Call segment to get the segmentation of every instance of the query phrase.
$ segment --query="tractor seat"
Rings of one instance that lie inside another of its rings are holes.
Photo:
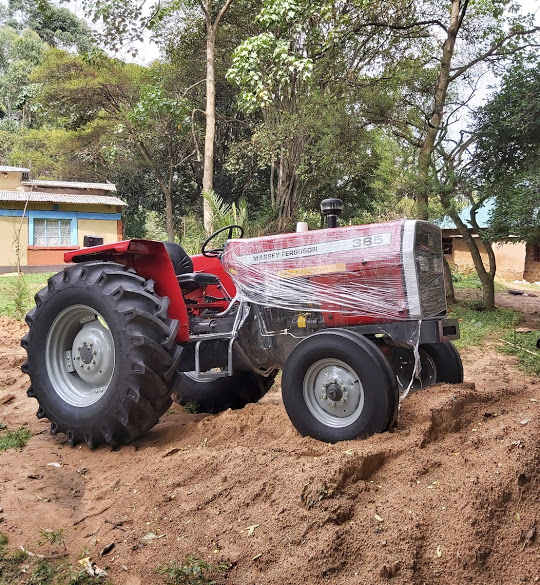
[[[193,263],[190,257],[182,247],[175,243],[167,241],[163,243],[170,258],[176,275],[180,275],[193,272]]]
[[[209,273],[193,272],[193,263],[190,257],[180,245],[172,242],[163,242],[169,256],[173,265],[178,282],[183,292],[188,293],[198,288],[202,288],[211,285],[220,285],[219,279],[216,275]]]
[[[196,289],[205,287],[209,285],[220,285],[220,280],[216,275],[209,273],[192,273],[179,274],[177,277],[178,282],[183,292],[191,292]]]

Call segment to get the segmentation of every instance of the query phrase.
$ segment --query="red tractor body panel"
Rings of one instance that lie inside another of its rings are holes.
[[[152,279],[155,283],[155,289],[158,295],[168,297],[170,301],[168,312],[172,318],[178,319],[180,325],[176,339],[179,343],[189,341],[189,331],[188,316],[185,302],[176,277],[172,263],[163,243],[155,241],[141,240],[134,239],[110,244],[66,252],[63,259],[67,262],[77,262],[97,260],[102,260],[116,262],[128,267],[134,268],[138,274],[146,279]]]

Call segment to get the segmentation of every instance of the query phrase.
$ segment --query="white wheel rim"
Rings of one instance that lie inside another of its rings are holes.
[[[107,323],[100,313],[87,305],[72,305],[59,313],[52,324],[47,335],[45,354],[45,359],[47,374],[55,392],[64,401],[72,406],[83,408],[94,404],[103,397],[111,381],[115,364],[115,350],[113,338]]]
[[[364,408],[364,389],[356,372],[347,364],[343,361],[331,358],[327,358],[318,361],[311,365],[306,372],[303,383],[303,397],[307,407],[316,420],[328,427],[341,428],[349,426],[359,418]]]

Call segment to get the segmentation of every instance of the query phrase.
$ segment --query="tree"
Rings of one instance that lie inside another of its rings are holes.
[[[215,97],[215,47],[217,31],[224,16],[229,9],[233,0],[225,0],[218,2],[211,0],[183,1],[171,0],[154,4],[149,6],[147,15],[142,14],[145,1],[141,2],[121,0],[101,0],[97,2],[90,0],[82,0],[87,12],[92,15],[95,21],[102,19],[105,27],[103,38],[107,44],[113,48],[118,48],[124,41],[141,40],[145,27],[157,32],[163,22],[176,13],[199,9],[204,20],[206,32],[206,83],[205,132],[203,166],[203,193],[212,191],[214,186],[214,147],[216,126]],[[212,232],[211,210],[205,199],[203,205],[205,230]]]
[[[442,33],[444,39],[437,66],[437,77],[432,96],[430,113],[426,113],[426,122],[420,144],[418,162],[419,189],[418,194],[418,216],[422,219],[428,219],[429,177],[436,148],[436,141],[445,130],[445,114],[450,86],[466,76],[474,75],[473,69],[479,65],[505,60],[528,47],[532,37],[540,28],[533,26],[529,19],[525,19],[505,14],[505,9],[514,11],[512,0],[491,0],[487,2],[477,3],[466,0],[451,0],[449,14],[445,19],[444,14],[439,15],[435,25]],[[461,39],[460,50],[456,56],[456,44]]]
[[[392,25],[400,20],[410,7],[408,2],[347,2],[337,5],[332,2],[315,3],[293,0],[266,0],[257,18],[263,32],[244,41],[235,51],[227,79],[240,86],[240,104],[246,112],[261,110],[265,126],[257,134],[266,138],[261,144],[271,166],[270,190],[281,228],[290,220],[307,192],[330,176],[336,178],[335,187],[346,192],[345,186],[355,184],[357,193],[366,190],[373,168],[370,154],[374,149],[369,137],[370,123],[365,114],[364,91],[379,80],[381,62],[392,62],[396,67],[400,44],[409,42],[392,32]],[[321,120],[325,120],[326,130],[322,128]]]
[[[511,235],[523,240],[540,242],[540,104],[538,98],[540,94],[540,61],[532,55],[530,59],[524,59],[516,62],[503,78],[500,89],[476,114],[475,133],[477,137],[474,164],[482,193],[495,198],[496,204],[491,221],[491,236],[496,239],[507,238]]]
[[[29,30],[23,31],[21,35],[11,27],[3,26],[0,30],[0,115],[1,123],[4,128],[14,130],[22,126],[27,126],[31,123],[32,111],[28,109],[28,100],[36,89],[29,81],[31,73],[40,62],[46,46],[35,32]]]
[[[3,18],[12,27],[22,31],[30,29],[36,32],[43,41],[51,46],[68,50],[75,49],[79,52],[88,52],[95,47],[92,32],[86,23],[80,19],[68,9],[63,7],[58,7],[48,0],[9,0],[8,7]]]
[[[401,139],[407,141],[417,153],[417,171],[413,186],[417,203],[417,216],[422,219],[430,218],[430,195],[434,195],[446,214],[450,215],[469,246],[474,263],[483,287],[484,302],[487,308],[494,308],[494,293],[495,259],[487,233],[478,231],[488,252],[489,264],[487,268],[483,265],[476,238],[472,237],[472,229],[478,229],[474,215],[482,204],[484,195],[476,189],[470,173],[471,155],[474,138],[466,127],[466,117],[471,108],[471,100],[483,75],[489,70],[504,70],[513,57],[536,45],[539,27],[534,26],[532,17],[518,15],[512,0],[490,0],[483,2],[468,0],[449,0],[444,3],[428,2],[421,5],[414,21],[409,24],[418,37],[417,54],[426,56],[423,74],[413,75],[398,88],[402,100],[396,100],[397,107],[387,119]],[[458,212],[467,202],[472,204],[471,229],[460,220]],[[408,60],[413,72],[418,60]]]
[[[174,191],[181,179],[181,167],[193,153],[190,128],[191,106],[181,94],[167,83],[168,68],[158,63],[149,68],[122,62],[97,53],[85,59],[52,48],[47,54],[42,64],[35,72],[33,78],[41,86],[40,103],[64,130],[75,132],[77,138],[75,152],[84,154],[85,160],[96,168],[109,169],[123,159],[129,159],[135,167],[145,167],[151,172],[161,191],[164,200],[168,239],[174,240],[175,234],[173,219]]]

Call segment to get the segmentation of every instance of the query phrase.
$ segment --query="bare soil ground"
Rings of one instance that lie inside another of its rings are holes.
[[[464,583],[513,585],[540,582],[540,546],[537,523],[540,518],[540,381],[518,371],[513,358],[497,353],[492,346],[464,350],[466,384],[440,385],[410,395],[403,403],[398,430],[365,440],[329,445],[299,436],[286,416],[278,392],[271,392],[261,403],[215,416],[188,415],[175,405],[145,438],[115,451],[103,446],[91,452],[84,444],[71,449],[62,437],[50,437],[47,422],[35,418],[36,402],[24,395],[29,381],[19,370],[26,354],[18,344],[27,326],[0,316],[0,421],[29,428],[34,435],[23,450],[0,453],[0,527],[12,545],[39,552],[39,530],[64,530],[66,549],[74,563],[87,551],[115,584],[144,585],[164,582],[155,567],[190,554],[210,562],[228,561],[230,569],[217,580],[237,585],[356,584],[398,583],[455,585]],[[498,295],[499,304],[511,303],[528,312],[531,326],[540,323],[540,298]],[[112,542],[115,548],[100,558],[100,551]]]

